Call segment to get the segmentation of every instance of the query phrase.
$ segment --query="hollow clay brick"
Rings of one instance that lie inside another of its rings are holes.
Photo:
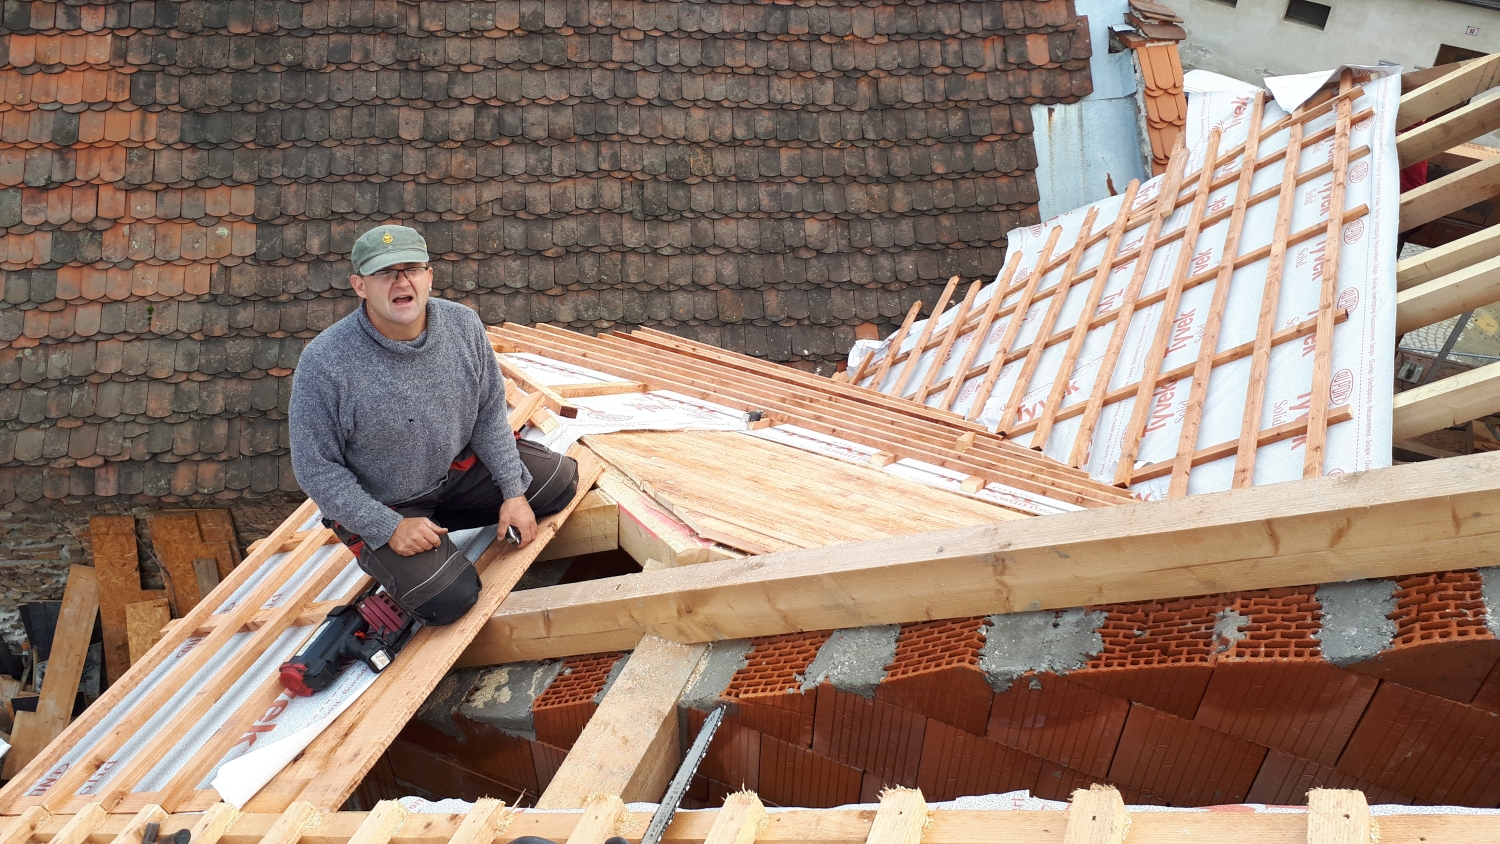
[[[1002,744],[1097,777],[1106,776],[1130,706],[1128,701],[1050,674],[1019,679],[1006,691],[995,696],[985,737]]]
[[[1216,665],[1194,721],[1198,724],[1326,765],[1336,764],[1378,684],[1373,678],[1314,659],[1291,660],[1263,659],[1226,661],[1221,659]]]
[[[806,747],[812,743],[815,696],[801,691],[802,676],[830,632],[790,634],[754,640],[752,649],[745,655],[746,665],[735,673],[722,697],[734,703],[729,720],[738,725],[770,735],[800,747]]]
[[[816,692],[817,706],[812,748],[813,752],[864,771],[884,786],[916,787],[924,735],[928,719],[921,715],[879,700],[870,700],[859,695],[840,691],[825,682]]]
[[[1500,717],[1487,711],[1385,681],[1376,692],[1336,767],[1338,772],[1410,795],[1421,802],[1492,807],[1500,803]]]
[[[570,749],[597,708],[595,698],[604,688],[612,668],[623,654],[608,654],[570,657],[566,659],[560,673],[532,705],[533,724],[538,740],[565,750]]]
[[[1396,580],[1396,610],[1389,615],[1398,628],[1391,647],[1372,659],[1349,666],[1355,670],[1411,688],[1465,703],[1470,703],[1500,658],[1500,645],[1489,630],[1481,576],[1475,569],[1405,577]]]
[[[721,724],[699,769],[701,775],[715,781],[752,790],[758,790],[761,744],[761,733],[726,722]],[[689,729],[695,734],[701,728],[705,715],[697,710],[688,710]]]
[[[1267,752],[1265,747],[1212,730],[1185,719],[1135,703],[1128,716],[1109,773],[1109,780],[1137,790],[1144,795],[1174,806],[1243,803]]]
[[[1341,773],[1333,768],[1272,749],[1267,755],[1247,797],[1247,802],[1277,805],[1307,805],[1307,791],[1314,788],[1356,789],[1364,792],[1370,804],[1386,804],[1409,805],[1415,801],[1411,797]]]
[[[1216,664],[1231,660],[1268,659],[1296,660],[1317,658],[1322,653],[1318,634],[1321,625],[1322,609],[1313,588],[1306,587],[1287,588],[1236,593],[1229,605],[1227,613],[1238,619],[1231,631],[1221,625],[1216,643]]]
[[[1169,601],[1153,601],[1093,608],[1107,613],[1107,620],[1099,630],[1105,647],[1085,668],[1069,673],[1069,680],[1185,718],[1193,718],[1209,679],[1216,646],[1215,629],[1220,612],[1229,606],[1230,599],[1224,596],[1202,596]]]
[[[959,796],[990,794],[1035,787],[1044,760],[933,719],[928,724],[924,738],[921,766],[918,778],[919,787],[928,800],[950,800]]]
[[[984,633],[988,623],[983,617],[903,625],[897,641],[896,651],[883,682],[877,687],[876,698],[975,734],[982,734],[985,730],[994,693],[980,668],[980,654],[985,642]]]
[[[770,736],[761,736],[759,781],[756,790],[763,800],[770,804],[811,808],[824,808],[857,802],[860,796],[862,772],[813,753],[809,750],[783,742]]]
[[[544,791],[553,779],[568,753],[567,749],[551,745],[541,741],[531,742],[531,746],[536,779],[539,791]]]

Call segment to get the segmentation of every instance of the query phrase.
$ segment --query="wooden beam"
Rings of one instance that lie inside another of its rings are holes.
[[[1096,784],[1086,790],[1080,789],[1073,793],[1068,812],[1068,819],[1064,837],[1065,844],[1123,844],[1130,825],[1130,817],[1119,793],[1113,786]]]
[[[504,802],[493,798],[480,798],[472,806],[448,844],[491,844],[507,818]]]
[[[618,796],[601,794],[595,794],[588,799],[582,816],[567,839],[566,844],[601,844],[614,835],[621,822],[628,815],[624,803]]]
[[[14,744],[4,759],[4,773],[7,778],[14,777],[36,756],[59,736],[71,721],[80,682],[99,608],[97,571],[92,566],[72,565],[69,570],[60,613],[39,700],[35,712],[16,712],[13,735]]]
[[[701,563],[716,559],[725,559],[727,555],[717,552],[713,542],[699,536],[690,528],[673,517],[649,499],[618,471],[610,469],[601,476],[597,485],[617,504],[618,546],[645,568],[670,568]]]
[[[27,844],[32,838],[33,834],[49,820],[49,813],[40,806],[33,806],[14,819],[5,819],[11,822],[0,834],[0,844]]]
[[[1312,789],[1309,793],[1307,844],[1369,844],[1377,839],[1374,823],[1364,794],[1356,790]]]
[[[892,788],[881,794],[878,810],[865,844],[920,844],[924,831],[930,823],[929,810],[920,790],[901,788]]]
[[[1480,417],[1500,412],[1500,361],[1436,381],[1396,394],[1393,409],[1393,440],[1401,441],[1429,432],[1463,424]]]
[[[1397,315],[1396,332],[1398,336],[1464,313],[1473,309],[1500,301],[1500,257],[1495,257],[1401,291],[1397,294]]]
[[[1397,138],[1398,164],[1404,168],[1453,147],[1500,128],[1500,97],[1490,97],[1466,105],[1429,122],[1406,131]],[[1495,69],[1500,53],[1487,58],[1488,67]]]
[[[596,489],[589,492],[559,529],[557,534],[537,558],[537,562],[611,550],[619,547],[619,506],[604,491]]]
[[[683,645],[648,636],[639,643],[536,804],[542,809],[583,808],[590,794],[617,794],[629,802],[654,802],[661,798],[678,764],[679,745],[677,703],[707,647],[702,645]]]
[[[217,844],[223,836],[235,823],[240,816],[240,812],[228,803],[217,803],[200,815],[192,815],[182,819],[181,828],[190,828],[190,844]]]
[[[115,835],[112,844],[142,844],[146,825],[150,823],[160,824],[168,820],[168,814],[160,805],[150,804],[141,809],[121,831]]]
[[[1402,291],[1451,274],[1500,255],[1500,226],[1488,228],[1398,262],[1397,267],[1397,289]]]
[[[1500,192],[1500,155],[1408,191],[1400,196],[1399,231],[1408,231],[1418,226],[1493,197]]]
[[[99,803],[90,803],[70,818],[52,840],[52,844],[82,844],[87,841],[92,833],[101,826],[107,814]]]
[[[460,664],[492,664],[630,649],[646,633],[681,642],[701,642],[804,631],[1092,605],[1469,568],[1500,535],[1500,452],[1163,501],[1134,504],[663,570],[511,594],[474,640]]]
[[[730,795],[717,813],[712,826],[707,834],[705,844],[752,844],[768,822],[768,815],[762,802],[754,792],[743,790]]]
[[[1401,97],[1395,125],[1398,132],[1468,100],[1496,85],[1500,80],[1500,54],[1492,54],[1465,63]]]
[[[368,815],[350,840],[349,844],[387,844],[402,825],[408,812],[397,800],[383,800],[378,802],[374,808]]]
[[[1256,844],[1303,844],[1308,840],[1309,814],[1299,812],[1273,813],[1209,812],[1138,812],[1132,815],[1129,842],[1252,842]],[[936,809],[922,844],[1064,844],[1069,813],[1062,810],[959,810]],[[865,809],[796,810],[781,811],[769,816],[755,844],[865,844],[876,813]],[[1485,842],[1500,840],[1500,815],[1410,814],[1379,817],[1380,844],[1432,844],[1436,842]],[[164,831],[192,827],[192,844],[261,844],[281,815],[249,812],[217,835],[208,835],[206,826],[222,827],[225,818],[234,814],[230,807],[218,803],[203,814],[173,814],[163,826]],[[530,835],[565,842],[586,816],[579,812],[522,812],[501,816],[499,841]],[[411,814],[392,839],[392,844],[448,844],[477,809],[467,815]],[[664,844],[704,844],[724,809],[678,813],[664,835]],[[337,812],[323,815],[316,829],[305,837],[306,844],[347,844],[369,813]],[[131,819],[125,815],[111,815],[75,844],[109,844]],[[63,815],[44,820],[32,840],[40,844],[62,844],[59,832],[73,818]],[[0,817],[0,843],[22,844],[14,830],[26,817]],[[650,812],[623,812],[617,826],[639,833],[650,819]],[[473,839],[454,844],[478,844]]]
[[[605,381],[557,385],[551,388],[554,393],[560,397],[567,399],[597,396],[625,394],[646,392],[648,388],[646,384],[638,381]]]

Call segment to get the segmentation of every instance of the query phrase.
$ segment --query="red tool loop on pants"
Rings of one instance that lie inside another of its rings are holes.
[[[477,462],[477,455],[472,454],[462,459],[453,461],[450,465],[450,469],[460,471],[466,471],[473,467]]]

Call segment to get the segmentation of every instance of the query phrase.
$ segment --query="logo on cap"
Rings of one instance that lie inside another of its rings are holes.
[[[388,233],[383,235],[382,240],[385,243],[389,243],[393,242],[393,236]]]

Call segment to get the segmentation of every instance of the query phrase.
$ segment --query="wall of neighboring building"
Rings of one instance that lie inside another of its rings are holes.
[[[1173,0],[1168,4],[1184,18],[1188,37],[1181,48],[1184,66],[1208,70],[1257,84],[1266,76],[1311,72],[1343,64],[1375,64],[1384,61],[1400,64],[1408,70],[1433,66],[1442,45],[1481,52],[1500,52],[1500,10],[1446,0],[1324,0],[1331,9],[1324,29],[1284,19],[1289,0]]]

